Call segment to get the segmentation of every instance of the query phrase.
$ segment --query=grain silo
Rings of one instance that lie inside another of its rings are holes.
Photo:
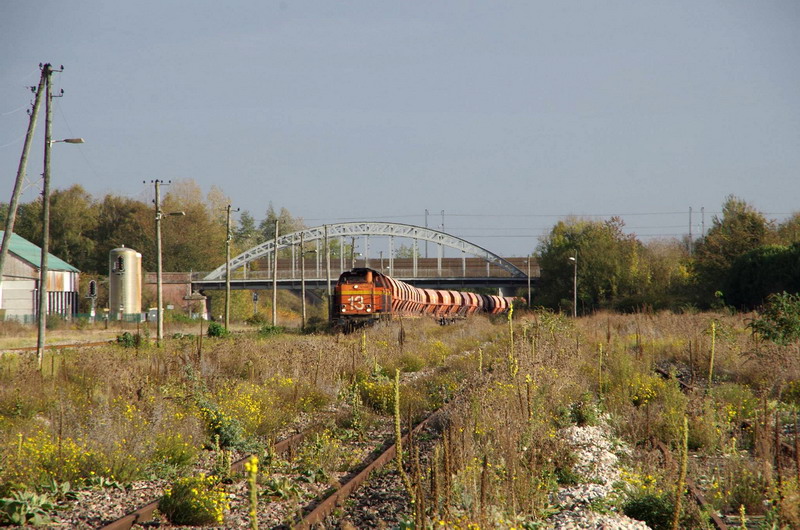
[[[110,250],[109,258],[109,312],[112,319],[137,318],[141,315],[142,271],[141,267],[142,255],[133,249],[123,247]]]

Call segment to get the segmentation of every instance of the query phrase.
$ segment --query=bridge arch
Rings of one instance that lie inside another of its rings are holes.
[[[511,276],[520,278],[527,277],[524,272],[506,260],[490,251],[463,239],[429,228],[399,223],[377,222],[350,222],[325,225],[293,232],[265,242],[250,249],[231,259],[229,263],[230,269],[234,270],[252,261],[262,258],[282,249],[300,245],[301,238],[305,243],[340,237],[369,236],[380,236],[399,237],[435,243],[441,246],[455,249],[467,254],[485,259],[488,264],[493,264],[509,272]],[[227,264],[223,264],[203,278],[207,280],[224,279]]]

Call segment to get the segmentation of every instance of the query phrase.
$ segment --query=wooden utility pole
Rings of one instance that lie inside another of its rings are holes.
[[[163,305],[162,254],[161,231],[161,222],[162,214],[160,202],[160,190],[161,180],[155,178],[154,182],[155,188],[155,204],[156,214],[155,218],[156,232],[157,277],[157,345],[161,348],[163,337]]]
[[[278,218],[275,221],[275,235],[273,252],[273,280],[272,285],[273,289],[272,310],[272,325],[277,327],[277,278],[278,256],[278,246],[279,224]]]
[[[42,200],[42,240],[40,266],[38,316],[37,357],[39,370],[41,371],[45,346],[45,339],[46,317],[48,311],[47,294],[47,261],[49,249],[50,169],[51,131],[52,123],[52,90],[51,83],[52,69],[50,63],[43,65],[42,75],[45,79],[45,103],[46,107],[45,126],[44,166]]]
[[[30,114],[30,118],[22,153],[6,219],[2,244],[0,248],[0,285],[2,284],[4,267],[11,239],[14,229],[19,197],[21,193],[22,185],[26,172],[27,161],[36,125],[42,95],[45,91],[45,86],[49,69],[49,64],[46,69],[43,66],[38,88],[32,88],[35,92],[35,100]]]

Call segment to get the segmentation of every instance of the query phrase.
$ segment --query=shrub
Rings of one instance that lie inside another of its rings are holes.
[[[201,474],[199,476],[176,479],[159,502],[158,508],[172,524],[183,525],[219,525],[223,523],[225,511],[229,508],[228,495],[214,477]]]
[[[283,328],[279,326],[275,326],[267,324],[265,324],[260,327],[259,332],[260,337],[268,337],[280,335],[284,332]]]
[[[755,319],[749,324],[750,328],[764,339],[780,345],[787,345],[800,340],[800,294],[791,294],[784,292],[780,294],[775,293],[770,295],[761,314],[761,318]]]
[[[207,333],[209,337],[226,337],[230,334],[229,330],[222,325],[216,322],[211,322],[208,327]]]
[[[199,403],[201,414],[206,423],[207,430],[212,440],[216,440],[220,448],[227,448],[239,446],[243,443],[243,433],[241,425],[238,420],[223,413],[215,404],[201,400]]]
[[[670,494],[662,493],[645,493],[631,496],[623,505],[623,511],[626,516],[645,522],[651,528],[655,530],[667,530],[671,528],[672,520],[674,513],[674,503]]]
[[[141,345],[141,335],[137,333],[136,335],[126,331],[116,337],[116,342],[120,345],[127,348],[133,347],[137,347]]]

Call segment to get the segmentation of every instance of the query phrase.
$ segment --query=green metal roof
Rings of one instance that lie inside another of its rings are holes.
[[[12,233],[9,247],[9,251],[23,260],[31,264],[36,268],[40,268],[41,258],[41,248],[23,238],[15,233]],[[48,270],[52,270],[76,272],[81,272],[76,268],[50,253],[48,253],[47,266]],[[0,230],[0,241],[4,234],[4,231]]]

